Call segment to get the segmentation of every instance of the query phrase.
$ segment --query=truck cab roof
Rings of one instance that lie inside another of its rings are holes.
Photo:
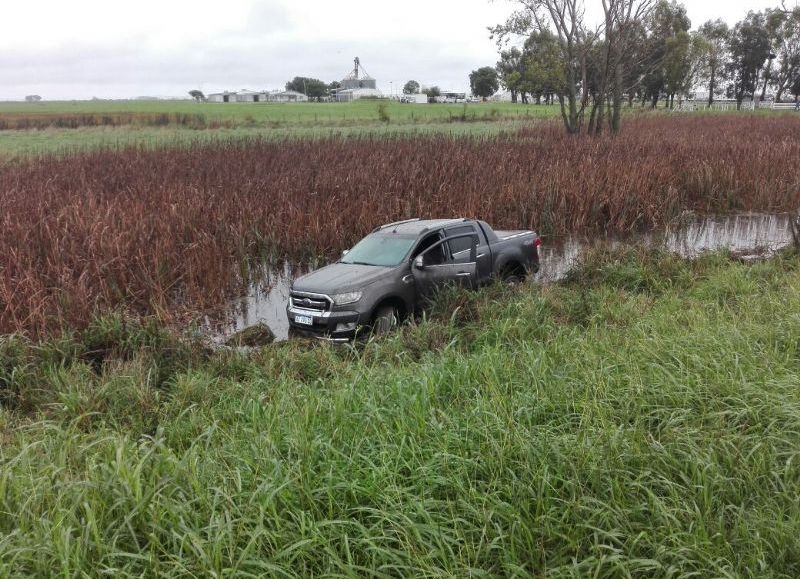
[[[374,232],[393,233],[404,235],[412,235],[417,236],[427,231],[445,226],[468,221],[466,218],[448,219],[430,219],[424,220],[417,218],[413,219],[395,222],[380,226],[374,230]]]

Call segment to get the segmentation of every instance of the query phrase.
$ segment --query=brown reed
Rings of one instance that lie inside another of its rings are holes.
[[[0,333],[23,332],[34,337],[84,327],[95,313],[121,307],[137,314],[155,313],[167,318],[216,306],[241,289],[244,262],[267,257],[302,261],[312,256],[334,256],[378,224],[407,217],[460,216],[483,218],[499,228],[533,228],[544,234],[587,233],[621,234],[661,226],[682,212],[783,211],[797,208],[800,197],[800,115],[778,117],[738,116],[644,117],[629,121],[619,137],[567,137],[557,124],[540,124],[516,133],[481,139],[371,137],[298,141],[242,141],[157,150],[133,148],[87,152],[67,157],[42,157],[0,166]]]
[[[0,130],[38,130],[51,128],[66,129],[76,129],[84,127],[114,127],[127,126],[160,127],[174,126],[186,128],[198,129],[228,127],[235,126],[232,120],[215,120],[209,124],[204,115],[191,113],[159,113],[137,112],[81,113],[49,113],[8,112],[0,114]]]

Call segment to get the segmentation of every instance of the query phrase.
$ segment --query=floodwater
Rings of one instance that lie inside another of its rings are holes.
[[[789,245],[792,241],[790,218],[788,214],[740,214],[733,216],[687,219],[681,225],[624,240],[605,239],[615,245],[630,244],[659,245],[686,258],[693,258],[707,252],[726,249],[741,255],[753,254],[766,255]],[[260,322],[267,324],[273,331],[278,340],[288,339],[289,326],[285,311],[292,280],[306,271],[286,265],[280,269],[267,271],[258,284],[252,285],[247,295],[232,302],[227,314],[213,323],[207,319],[204,326],[219,338]],[[541,269],[534,279],[535,283],[550,283],[562,279],[578,261],[584,248],[595,239],[569,237],[559,242],[546,244],[539,248]]]
[[[611,238],[605,238],[612,246],[637,244],[649,246],[659,246],[687,258],[696,258],[704,253],[727,249],[738,255],[768,255],[791,244],[792,238],[789,214],[771,214],[749,213],[729,216],[687,219],[680,225],[622,240]],[[562,242],[547,244],[540,247],[540,260],[541,268],[535,279],[541,282],[553,282],[562,279],[576,264],[584,248],[597,239],[569,237]]]

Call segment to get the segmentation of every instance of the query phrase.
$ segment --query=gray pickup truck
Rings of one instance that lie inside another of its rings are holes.
[[[359,330],[367,329],[377,333],[388,331],[414,312],[442,285],[452,284],[476,288],[498,279],[510,283],[522,282],[528,274],[538,271],[540,238],[533,231],[494,231],[486,222],[466,219],[448,219],[428,220],[412,219],[380,226],[343,255],[339,261],[296,279],[291,288],[287,311],[291,333],[340,341],[351,339]]]

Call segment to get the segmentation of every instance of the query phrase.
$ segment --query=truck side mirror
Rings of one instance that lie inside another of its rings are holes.
[[[420,269],[424,269],[424,265],[423,256],[419,254],[414,260],[413,264],[415,268]]]

